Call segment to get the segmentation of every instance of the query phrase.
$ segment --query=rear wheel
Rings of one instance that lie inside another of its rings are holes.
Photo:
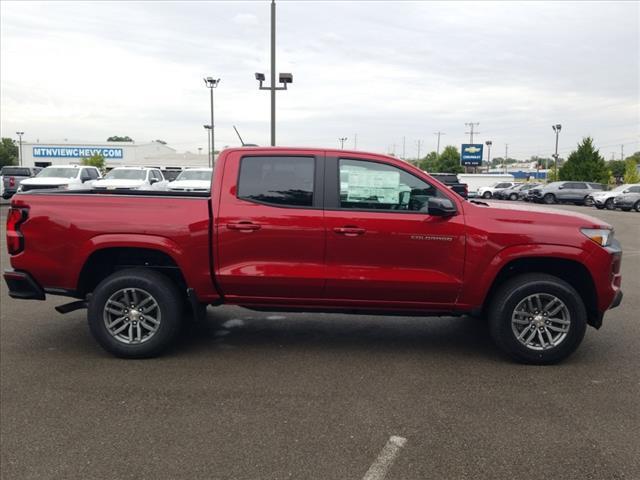
[[[157,356],[172,344],[177,338],[181,321],[183,298],[176,286],[169,278],[157,272],[147,269],[128,269],[114,273],[101,282],[96,288],[88,306],[88,319],[91,332],[98,343],[111,354],[125,358],[144,358]]]
[[[561,361],[574,352],[581,342],[586,331],[587,315],[583,301],[577,291],[565,281],[547,274],[524,274],[510,280],[499,288],[489,307],[489,322],[491,334],[496,344],[515,361],[534,364],[553,364]]]
[[[518,195],[515,193],[511,193],[509,199],[513,201],[514,201],[518,199]]]
[[[485,199],[490,199],[492,197],[492,193],[489,191],[485,191],[482,196]]]
[[[544,195],[543,200],[545,204],[554,204],[556,203],[556,199],[555,195],[551,193],[548,193]]]
[[[636,202],[633,207],[636,211],[636,212],[640,212],[640,200],[636,201]]]

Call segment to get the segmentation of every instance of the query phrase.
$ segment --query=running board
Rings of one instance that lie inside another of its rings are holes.
[[[62,314],[66,314],[77,310],[87,308],[88,302],[85,300],[80,300],[72,302],[66,304],[55,307],[55,310]]]

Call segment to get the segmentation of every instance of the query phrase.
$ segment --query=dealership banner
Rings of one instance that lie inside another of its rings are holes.
[[[87,158],[97,154],[101,155],[106,159],[123,159],[123,148],[95,147],[69,147],[33,146],[33,157],[38,158],[76,158],[78,159]]]
[[[462,144],[461,153],[461,166],[478,166],[482,165],[483,151],[483,144]]]

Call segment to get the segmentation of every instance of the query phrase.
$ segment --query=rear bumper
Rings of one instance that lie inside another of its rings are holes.
[[[10,270],[5,270],[3,276],[9,290],[9,296],[18,299],[28,299],[45,300],[45,293],[42,288],[31,275],[25,272]]]

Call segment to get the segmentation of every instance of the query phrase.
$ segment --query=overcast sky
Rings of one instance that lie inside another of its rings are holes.
[[[607,160],[625,144],[625,155],[640,149],[640,11],[638,2],[394,2],[279,1],[277,5],[277,72],[292,72],[295,80],[289,91],[277,93],[278,144],[337,147],[339,137],[348,137],[346,144],[350,148],[357,133],[357,149],[402,154],[402,142],[406,136],[406,157],[416,157],[417,141],[422,141],[421,153],[436,149],[436,131],[445,132],[440,145],[467,142],[465,122],[478,122],[476,141],[493,140],[492,156],[504,155],[505,144],[509,144],[509,155],[519,158],[553,153],[554,135],[550,125],[561,122],[560,154],[565,156],[583,136],[592,135]],[[216,94],[216,147],[239,144],[231,126],[236,124],[247,143],[269,144],[269,92],[258,90],[253,72],[269,72],[269,1],[246,2],[1,2],[1,16],[1,134],[8,137],[23,129],[26,141],[104,141],[110,135],[128,135],[140,142],[162,138],[179,151],[206,149],[205,123],[209,123],[208,92],[201,77],[211,75],[222,79]]]

